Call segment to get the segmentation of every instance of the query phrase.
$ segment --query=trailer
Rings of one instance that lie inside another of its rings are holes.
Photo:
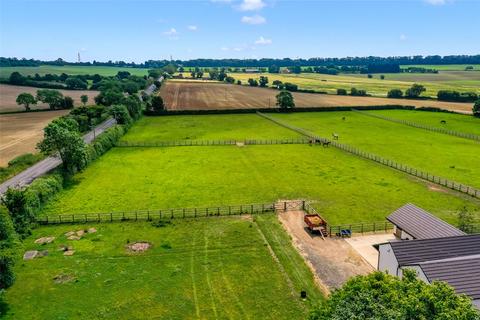
[[[307,227],[312,233],[319,232],[322,237],[323,238],[328,235],[327,229],[327,225],[326,221],[317,214],[306,214],[304,217],[304,221],[307,226]]]

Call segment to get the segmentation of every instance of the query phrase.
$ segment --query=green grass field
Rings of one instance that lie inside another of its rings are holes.
[[[439,112],[440,113],[419,111],[393,110],[378,110],[374,111],[366,111],[369,113],[376,114],[402,120],[410,121],[434,127],[466,133],[480,135],[480,119],[468,115],[464,115]],[[441,120],[445,120],[446,124],[441,124]]]
[[[340,137],[339,142],[354,146],[360,149],[432,174],[446,178],[475,187],[480,188],[480,168],[478,164],[478,154],[480,154],[480,144],[475,141],[415,128],[351,112],[320,112],[318,113],[299,113],[274,115],[274,117],[285,121],[291,124],[308,130],[324,137],[331,138],[332,133],[337,133]],[[341,117],[347,117],[344,122]],[[458,115],[460,119],[464,115]]]
[[[119,67],[97,66],[60,66],[42,65],[38,67],[0,67],[0,78],[4,79],[9,77],[11,73],[16,71],[21,73],[23,76],[30,75],[34,76],[36,72],[40,75],[44,75],[48,73],[53,74],[58,74],[65,73],[71,75],[88,74],[92,75],[97,74],[104,76],[112,76],[116,75],[118,71],[127,71],[134,75],[140,76],[147,75],[148,69],[142,68],[123,68]]]
[[[375,96],[386,96],[389,90],[394,89],[400,89],[404,91],[414,83],[418,82],[426,87],[426,91],[422,96],[432,97],[436,98],[438,90],[454,90],[462,92],[473,92],[480,93],[480,73],[475,72],[465,73],[466,77],[459,76],[452,78],[443,79],[443,81],[431,81],[431,79],[425,79],[426,81],[421,80],[425,78],[425,74],[419,74],[393,75],[391,80],[387,73],[385,80],[381,80],[378,75],[370,80],[366,75],[350,75],[345,74],[335,75],[328,75],[311,73],[293,74],[256,74],[236,73],[230,74],[236,79],[240,80],[245,84],[249,78],[258,79],[261,75],[269,77],[270,86],[274,80],[294,83],[298,85],[300,89],[310,89],[318,91],[324,91],[335,95],[337,89],[341,88],[349,90],[353,87],[366,90],[368,94]],[[440,77],[441,73],[435,76]]]
[[[238,218],[219,218],[191,220],[177,220],[162,227],[156,227],[147,222],[102,224],[95,225],[98,231],[77,241],[67,240],[63,233],[88,228],[93,225],[70,225],[43,227],[35,230],[33,235],[24,241],[26,250],[49,250],[48,256],[18,263],[16,267],[17,280],[15,285],[7,291],[6,298],[10,309],[5,319],[194,319],[305,319],[310,306],[323,298],[314,283],[312,274],[292,245],[273,213],[252,219]],[[145,253],[131,253],[126,250],[126,244],[145,240],[153,246]],[[34,240],[42,236],[56,236],[54,243],[45,245],[34,244]],[[57,249],[62,244],[73,246],[74,256],[66,257]],[[274,260],[262,237],[263,233],[280,262]],[[309,300],[301,302],[299,294],[302,289],[307,291]],[[54,278],[61,275],[71,280],[64,283],[55,283]]]
[[[437,190],[410,176],[381,165],[348,154],[333,148],[311,147],[307,145],[237,146],[150,148],[115,148],[96,161],[83,172],[76,175],[72,184],[46,205],[43,214],[106,212],[189,207],[204,207],[209,206],[273,202],[279,199],[303,199],[316,200],[315,207],[333,224],[373,221],[382,221],[386,215],[408,202],[414,203],[453,223],[458,210],[465,205],[475,211],[479,211],[479,201],[472,202],[471,197],[454,196],[444,189]]]
[[[122,141],[133,142],[151,142],[171,140],[223,140],[260,139],[293,138],[300,137],[300,135],[292,131],[279,126],[269,121],[254,114],[238,114],[234,115],[214,115],[180,116],[145,117],[138,121],[128,134],[122,138]]]

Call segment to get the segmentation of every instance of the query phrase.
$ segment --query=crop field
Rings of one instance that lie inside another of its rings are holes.
[[[16,101],[17,96],[22,93],[29,93],[35,96],[37,91],[42,89],[40,88],[24,86],[16,86],[10,85],[0,84],[0,112],[22,111],[26,109],[22,106],[17,104]],[[80,97],[83,95],[88,95],[90,103],[94,103],[94,97],[98,95],[99,91],[89,90],[58,90],[65,96],[71,96],[74,100],[74,104],[77,106],[81,105]],[[49,109],[47,104],[40,103],[36,105],[31,105],[31,109]]]
[[[37,143],[41,141],[43,137],[43,128],[52,120],[68,113],[68,110],[60,110],[56,111],[34,112],[8,114],[0,115],[0,166],[6,166],[10,160],[24,153],[35,153]]]
[[[164,100],[168,110],[196,110],[219,109],[233,109],[266,108],[275,107],[276,97],[278,90],[254,87],[213,83],[202,83],[179,81],[167,81],[161,88],[160,93]],[[460,112],[471,113],[473,103],[457,103],[426,100],[388,99],[388,98],[343,96],[320,94],[312,94],[295,92],[294,96],[296,107],[323,107],[346,106],[366,106],[389,105],[397,104],[419,107],[425,106],[436,107]]]
[[[466,133],[480,135],[480,119],[466,115],[462,115],[447,113],[440,113],[417,111],[395,110],[378,110],[374,111],[368,111],[366,112],[396,119],[405,120],[434,127]],[[447,122],[442,125],[441,121]]]
[[[421,83],[426,82],[433,82],[437,84],[447,85],[470,86],[476,86],[480,85],[480,71],[439,71],[439,73],[388,73],[382,74],[386,77],[383,81],[405,81]],[[352,74],[351,76],[359,78],[367,78],[367,75],[363,74]],[[381,74],[372,74],[373,79],[380,79]]]
[[[25,76],[30,75],[34,76],[37,72],[39,75],[52,74],[58,74],[65,73],[70,75],[89,74],[98,74],[104,76],[112,76],[116,75],[118,71],[127,71],[134,75],[142,76],[147,74],[148,69],[142,68],[129,68],[102,66],[69,66],[71,65],[64,66],[42,65],[37,67],[0,67],[0,78],[5,79],[9,77],[12,72],[19,72]]]
[[[387,73],[385,80],[381,80],[378,75],[374,78],[370,79],[365,75],[352,75],[348,74],[330,75],[312,73],[292,74],[256,74],[236,73],[231,75],[236,79],[240,80],[245,84],[249,78],[258,79],[261,75],[269,77],[270,85],[275,80],[297,84],[302,89],[310,89],[318,91],[323,91],[334,94],[338,88],[349,90],[353,87],[366,90],[368,94],[381,97],[386,97],[389,90],[394,89],[400,89],[404,91],[416,82],[426,86],[426,91],[423,95],[429,97],[436,97],[438,90],[454,90],[462,92],[475,92],[480,93],[480,73],[474,71],[470,73],[464,73],[465,77],[455,77],[453,81],[449,81],[448,78],[440,82],[421,80],[426,74],[416,74],[396,75],[391,78]],[[443,73],[439,73],[436,78],[441,78]],[[400,78],[405,76],[405,79]]]
[[[220,218],[176,221],[159,227],[152,223],[129,223],[44,227],[35,230],[33,235],[25,241],[25,250],[49,250],[48,256],[17,264],[17,282],[7,293],[6,298],[10,308],[5,319],[71,319],[75,318],[106,319],[135,319],[139,318],[188,319],[196,318],[205,319],[304,319],[312,301],[317,302],[323,297],[313,282],[313,276],[301,257],[290,244],[290,240],[274,215],[267,214],[253,218]],[[65,232],[95,227],[98,232],[84,236],[80,241],[66,240]],[[152,247],[141,254],[127,251],[127,244],[137,242],[148,242]],[[55,236],[56,240],[52,244],[42,245],[34,244],[34,240],[43,236]],[[74,256],[66,257],[57,249],[61,244],[72,246],[75,251]],[[307,290],[309,299],[303,302],[299,296],[301,290]],[[262,235],[264,235],[278,261],[274,260]]]
[[[478,165],[478,154],[480,154],[480,143],[475,141],[415,128],[351,112],[321,112],[319,113],[303,113],[274,115],[275,118],[282,119],[295,126],[303,128],[324,137],[331,138],[332,133],[337,133],[339,137],[339,142],[354,146],[364,151],[372,153],[397,162],[402,163],[423,171],[474,187],[480,188],[480,169]],[[461,115],[454,115],[461,119],[467,116]],[[468,126],[475,127],[475,123],[470,122]],[[347,120],[342,120],[343,116]]]
[[[480,65],[478,64],[452,64],[450,65],[401,65],[401,68],[416,67],[431,69],[435,69],[441,71],[464,71],[467,66],[471,66],[475,69],[472,70],[480,70]]]
[[[232,140],[257,139],[297,138],[301,136],[295,132],[284,128],[254,114],[235,114],[231,115],[199,115],[194,117],[190,116],[177,116],[145,117],[139,120],[131,130],[122,139],[122,141],[133,142],[151,142],[181,140]]]

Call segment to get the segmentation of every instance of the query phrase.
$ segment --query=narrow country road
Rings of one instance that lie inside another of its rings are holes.
[[[0,196],[10,187],[21,187],[30,184],[34,180],[40,176],[45,174],[55,168],[59,166],[62,162],[60,158],[56,156],[51,156],[37,163],[1,184],[0,185]],[[97,135],[101,134],[107,129],[113,126],[117,122],[111,118],[105,121],[83,136],[83,140],[87,143],[91,143]]]

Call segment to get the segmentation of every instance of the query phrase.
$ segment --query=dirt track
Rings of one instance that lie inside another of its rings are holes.
[[[43,129],[51,120],[69,112],[68,110],[60,110],[58,111],[32,112],[0,115],[0,166],[6,166],[10,160],[21,154],[28,153],[34,153],[36,145],[43,137]]]
[[[16,100],[17,96],[21,93],[29,93],[35,96],[37,91],[42,88],[29,87],[25,86],[16,86],[10,85],[0,84],[0,112],[13,111],[23,111],[25,107],[17,105]],[[89,96],[89,103],[94,103],[94,97],[99,93],[98,91],[82,90],[58,90],[65,96],[69,96],[73,98],[76,106],[81,105],[80,96],[85,94]],[[42,103],[30,106],[33,109],[47,109],[48,105]]]
[[[275,107],[276,97],[279,91],[272,89],[224,84],[220,83],[184,82],[167,81],[162,87],[160,93],[165,101],[168,110],[201,110],[234,109],[263,108]],[[370,97],[358,97],[302,93],[294,93],[295,103],[297,107],[321,107],[344,106],[367,106],[400,104],[418,107],[437,107],[449,110],[466,113],[470,113],[473,105],[469,103],[455,103],[425,100],[394,99]]]
[[[303,220],[304,211],[288,211],[279,214],[279,218],[288,233],[292,236],[293,242],[299,251],[309,263],[318,277],[326,287],[330,290],[341,287],[349,278],[358,275],[366,275],[374,270],[344,239],[330,238],[322,239],[320,235],[316,235],[312,236],[305,228]]]

